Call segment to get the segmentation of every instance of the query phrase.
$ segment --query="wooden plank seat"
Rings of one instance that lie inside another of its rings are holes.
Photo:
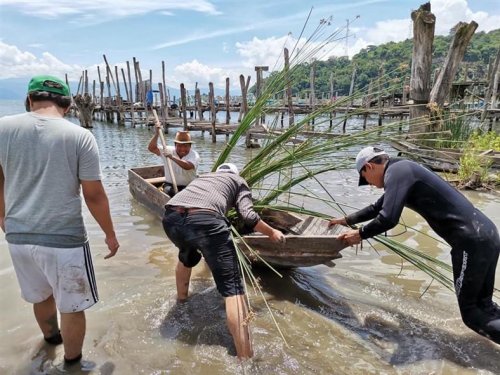
[[[163,176],[159,176],[161,177],[157,177],[149,178],[145,179],[147,182],[153,185],[157,185],[165,182],[165,177]]]

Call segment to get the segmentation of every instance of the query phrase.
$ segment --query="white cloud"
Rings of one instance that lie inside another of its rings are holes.
[[[478,27],[477,31],[489,31],[498,28],[500,24],[500,14],[490,14],[483,11],[473,12],[469,6],[467,0],[433,0],[431,3],[431,11],[436,17],[436,22],[435,31],[436,35],[448,35],[450,29],[459,22],[469,22],[473,20],[478,23]],[[394,19],[377,22],[374,27],[368,28],[359,28],[356,33],[358,36],[354,44],[349,47],[349,55],[351,56],[368,45],[377,45],[391,41],[398,42],[413,37],[413,25],[409,13],[408,18],[402,19]]]
[[[436,16],[436,34],[448,34],[449,30],[459,22],[469,22],[473,20],[478,23],[478,27],[477,31],[489,31],[498,28],[500,24],[500,14],[490,14],[484,11],[473,12],[469,7],[467,0],[437,0],[432,1],[431,10]],[[497,7],[497,12],[499,11],[499,7]]]
[[[208,87],[208,83],[212,82],[216,88],[225,88],[226,77],[230,78],[231,89],[239,89],[239,75],[246,73],[243,71],[238,71],[231,69],[226,69],[211,67],[202,63],[195,59],[193,60],[179,65],[174,68],[174,73],[166,84],[178,88],[180,83],[184,83],[187,89],[188,88],[194,89],[196,81],[200,87]]]
[[[49,52],[43,52],[40,57],[29,52],[20,50],[17,46],[9,45],[0,40],[0,79],[23,77],[27,77],[38,74],[51,74],[63,77],[66,72],[70,79],[74,79],[80,75],[82,70],[82,66],[66,64],[61,61]]]
[[[12,7],[25,14],[37,17],[53,19],[62,17],[73,16],[87,21],[94,20],[98,23],[100,18],[109,18],[124,17],[132,15],[140,15],[152,12],[159,12],[170,14],[174,11],[179,10],[184,10],[210,14],[214,15],[220,13],[210,1],[204,0],[185,0],[181,1],[173,0],[109,0],[105,1],[99,0],[53,0],[49,1],[41,0],[0,0],[1,7]]]

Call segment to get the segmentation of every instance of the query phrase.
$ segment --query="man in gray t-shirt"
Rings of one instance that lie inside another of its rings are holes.
[[[64,341],[65,363],[69,365],[80,362],[85,332],[85,317],[84,310],[96,303],[98,298],[87,235],[83,222],[81,190],[87,206],[105,234],[105,240],[110,252],[105,258],[113,257],[119,248],[112,223],[107,196],[102,185],[98,151],[96,141],[90,132],[62,118],[71,104],[69,89],[65,82],[53,76],[35,76],[29,82],[26,106],[28,113],[0,118],[0,228],[6,233],[6,237],[23,298],[34,305],[34,314],[46,341],[52,344],[59,344]],[[57,317],[58,309],[61,316],[61,333]]]
[[[189,284],[192,268],[197,265],[203,256],[211,271],[219,293],[224,297],[228,327],[233,338],[238,358],[243,359],[253,357],[253,351],[248,322],[248,308],[246,301],[242,272],[233,242],[230,227],[225,215],[234,207],[239,217],[248,227],[266,235],[275,243],[282,243],[286,240],[282,232],[269,226],[253,209],[251,192],[246,182],[239,174],[237,167],[231,163],[225,163],[220,165],[215,173],[207,173],[197,178],[168,202],[163,220],[164,229],[168,237],[179,249],[178,262],[176,268],[177,299],[184,302],[188,296]]]

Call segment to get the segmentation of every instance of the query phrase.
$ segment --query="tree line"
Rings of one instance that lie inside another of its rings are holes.
[[[378,46],[370,45],[360,51],[350,59],[346,56],[337,57],[333,56],[324,61],[313,61],[296,66],[291,72],[292,90],[293,96],[303,96],[310,91],[310,75],[311,65],[315,64],[315,92],[317,97],[321,97],[321,93],[330,93],[330,81],[333,72],[334,90],[339,96],[348,95],[350,87],[352,72],[356,68],[355,90],[360,90],[368,87],[369,83],[377,79],[382,68],[384,73],[399,70],[401,77],[410,77],[411,64],[413,44],[411,38],[401,42],[390,42]],[[456,80],[463,80],[467,70],[468,80],[486,80],[488,65],[490,61],[495,55],[500,45],[500,28],[487,33],[483,32],[475,33],[467,50],[462,65],[466,64],[467,68],[458,69]],[[434,68],[439,68],[446,57],[453,35],[444,36],[435,36],[433,46],[433,62]],[[255,86],[250,89],[250,92],[255,92]],[[279,73],[273,72],[270,77]]]

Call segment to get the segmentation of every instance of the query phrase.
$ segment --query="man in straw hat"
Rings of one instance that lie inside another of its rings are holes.
[[[64,81],[52,76],[35,76],[29,82],[26,106],[29,113],[0,118],[0,227],[4,231],[23,298],[33,305],[34,314],[46,342],[55,345],[64,343],[64,367],[80,366],[86,326],[85,310],[97,302],[98,298],[88,238],[83,221],[81,191],[88,209],[103,231],[109,252],[104,259],[113,257],[119,248],[110,213],[108,199],[102,184],[98,149],[94,136],[87,130],[63,118],[71,103],[69,88]],[[60,311],[61,325],[59,330],[57,311]]]
[[[245,291],[242,279],[242,272],[239,265],[235,248],[232,239],[230,225],[225,216],[230,209],[235,208],[241,220],[251,228],[268,236],[273,242],[282,243],[286,240],[280,231],[272,228],[260,218],[253,208],[251,192],[245,180],[239,174],[237,167],[229,162],[220,165],[215,173],[203,174],[190,184],[186,189],[179,193],[168,202],[163,220],[164,230],[171,241],[179,248],[178,263],[176,269],[177,299],[182,302],[187,299],[192,266],[196,266],[203,256],[211,271],[219,293],[224,297],[228,327],[234,341],[238,358],[242,359],[251,357],[253,352],[248,323],[248,309],[245,298]]]
[[[457,190],[433,172],[413,161],[390,157],[384,150],[374,147],[366,147],[359,152],[356,159],[356,167],[359,174],[359,185],[371,185],[384,189],[384,193],[376,203],[340,219],[331,219],[330,224],[352,225],[370,220],[368,224],[341,234],[338,238],[345,241],[347,245],[355,245],[368,238],[384,233],[397,225],[403,208],[407,207],[417,212],[429,223],[430,227],[450,245],[455,290],[463,322],[471,329],[495,342],[500,344],[500,307],[492,301],[496,270],[500,249],[500,238],[495,224],[473,205]]]
[[[192,147],[193,142],[188,131],[177,131],[174,141],[174,146],[168,146],[165,150],[163,146],[158,144],[158,139],[161,131],[161,126],[158,122],[155,126],[155,133],[151,139],[148,146],[149,151],[161,157],[165,168],[165,184],[164,191],[171,197],[175,195],[173,184],[175,179],[178,191],[182,190],[192,181],[197,177],[197,169],[199,164],[200,156]],[[174,176],[173,180],[168,166],[169,160],[171,161],[172,169]]]

